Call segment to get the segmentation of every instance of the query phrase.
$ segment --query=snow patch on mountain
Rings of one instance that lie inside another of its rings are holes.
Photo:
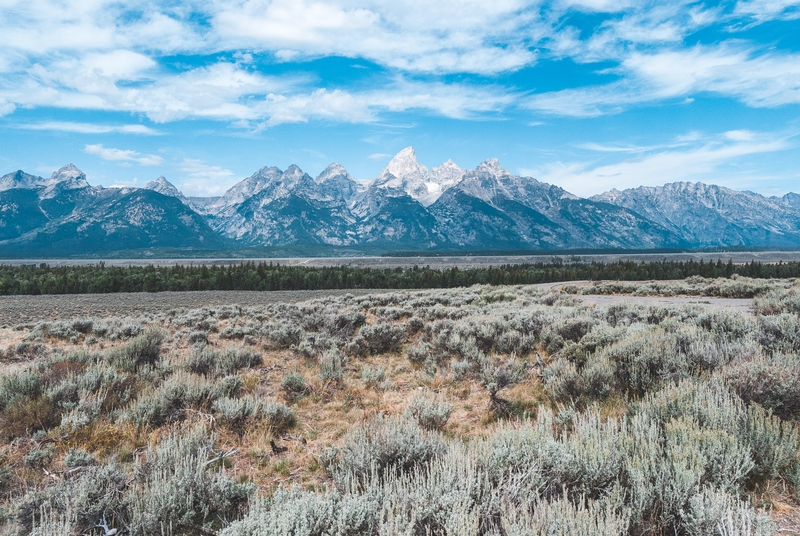
[[[407,147],[395,155],[387,166],[373,182],[373,186],[381,188],[393,188],[402,190],[426,207],[432,204],[440,197],[442,193],[455,184],[463,177],[465,171],[450,160],[430,170],[425,166],[419,163],[413,147]]]

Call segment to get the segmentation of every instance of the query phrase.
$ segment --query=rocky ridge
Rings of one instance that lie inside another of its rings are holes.
[[[220,198],[187,198],[163,176],[139,188],[116,189],[90,186],[84,174],[70,163],[46,179],[19,171],[0,177],[0,245],[5,251],[30,252],[63,249],[83,254],[122,248],[177,247],[199,249],[284,246],[341,247],[366,247],[379,250],[417,250],[432,249],[489,250],[591,248],[638,248],[732,246],[800,246],[800,196],[793,194],[773,198],[702,183],[680,183],[607,192],[584,200],[555,185],[512,174],[493,158],[468,171],[449,161],[430,169],[418,162],[413,147],[400,151],[372,182],[358,182],[339,163],[332,163],[314,179],[294,164],[285,170],[267,166],[232,187]]]

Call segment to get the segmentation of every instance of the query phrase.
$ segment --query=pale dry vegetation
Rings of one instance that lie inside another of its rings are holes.
[[[694,276],[678,281],[594,281],[590,283],[570,284],[563,285],[563,291],[570,294],[595,295],[615,295],[613,294],[640,296],[695,296],[729,298],[753,298],[770,292],[790,289],[796,286],[797,279],[793,278],[779,279],[755,279],[734,274],[729,278],[707,278],[700,276]]]
[[[577,535],[765,535],[792,529],[800,481],[797,422],[800,411],[800,289],[785,280],[758,291],[752,315],[695,304],[673,307],[620,304],[604,307],[586,307],[568,293],[525,287],[489,287],[326,297],[300,303],[217,305],[191,309],[158,309],[132,317],[87,317],[22,323],[0,330],[0,534],[110,534],[470,536]]]

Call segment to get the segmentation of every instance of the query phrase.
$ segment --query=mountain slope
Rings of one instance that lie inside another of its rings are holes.
[[[95,187],[89,185],[83,173],[72,165],[60,169],[47,181],[28,181],[29,188],[16,188],[0,192],[0,247],[5,255],[70,255],[155,247],[198,248],[202,249],[226,247],[227,242],[210,228],[204,218],[185,205],[180,198],[168,196],[149,189],[122,189]]]
[[[681,244],[680,238],[666,229],[626,209],[611,205],[580,199],[559,187],[538,181],[532,178],[515,176],[503,168],[495,158],[481,164],[473,171],[467,172],[460,181],[445,192],[430,208],[448,239],[460,246],[478,249],[495,248],[498,243],[516,244],[519,248],[542,249],[575,248],[641,248],[675,246]],[[499,222],[498,216],[501,212],[504,217],[502,226],[484,218],[495,210],[495,222]]]
[[[712,185],[684,183],[609,192],[584,200],[557,186],[511,173],[493,158],[471,170],[464,170],[450,160],[430,170],[419,163],[412,147],[401,150],[371,183],[357,182],[340,163],[332,163],[314,179],[294,164],[284,171],[274,167],[263,167],[218,198],[188,198],[162,176],[140,188],[106,188],[90,186],[84,174],[70,163],[46,179],[19,171],[0,177],[0,252],[4,255],[81,255],[133,249],[158,248],[210,249],[300,246],[314,252],[334,247],[367,248],[372,251],[421,250],[521,250],[583,248],[637,248],[729,246],[800,246],[800,195],[769,198]]]
[[[787,203],[750,192],[739,192],[724,187],[699,183],[677,182],[658,187],[641,187],[622,191],[614,190],[592,197],[592,200],[627,208],[682,237],[685,242],[696,247],[721,246],[800,246],[800,211]]]

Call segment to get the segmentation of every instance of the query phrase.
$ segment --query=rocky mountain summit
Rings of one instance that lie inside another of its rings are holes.
[[[0,251],[9,256],[90,254],[114,251],[157,247],[202,248],[224,247],[228,243],[210,228],[203,217],[186,204],[183,195],[163,177],[141,188],[106,188],[89,185],[83,172],[71,164],[58,170],[48,180],[19,171],[0,178],[0,183],[5,187],[0,190]]]
[[[497,159],[489,159],[472,170],[463,169],[450,160],[430,169],[419,163],[412,147],[401,150],[373,181],[358,182],[339,163],[332,163],[314,179],[294,164],[285,170],[265,166],[217,198],[188,198],[163,176],[139,188],[105,188],[89,185],[84,174],[70,163],[46,179],[19,171],[0,177],[0,247],[7,255],[62,254],[88,254],[114,250],[161,247],[203,249],[297,246],[323,249],[333,247],[368,248],[372,251],[411,250],[522,250],[580,248],[638,248],[733,246],[800,246],[800,196],[792,193],[778,199],[701,183],[679,183],[606,192],[583,200],[560,187],[510,173]]]
[[[680,236],[684,242],[700,247],[729,245],[792,246],[800,245],[800,210],[791,203],[797,194],[789,194],[783,198],[769,198],[750,192],[742,192],[719,186],[701,183],[677,182],[658,187],[640,187],[622,191],[614,190],[592,197],[594,201],[603,202],[630,209]]]

